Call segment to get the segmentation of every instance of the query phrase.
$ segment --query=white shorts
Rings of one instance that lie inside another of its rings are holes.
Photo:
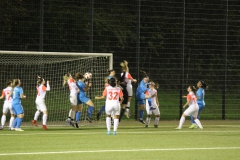
[[[193,117],[197,117],[199,108],[197,104],[194,104],[190,106],[184,111],[183,115],[184,114],[187,116],[191,116],[192,114]]]
[[[112,104],[113,103],[108,104],[106,103],[105,109],[105,113],[108,115],[120,115],[120,110],[121,106],[120,108],[120,103]]]
[[[128,97],[132,97],[133,93],[132,89],[132,85],[131,84],[127,84],[126,89],[128,93]]]
[[[35,100],[37,110],[39,110],[43,112],[47,110],[45,103],[45,100],[43,99],[36,99],[36,102]]]
[[[70,101],[71,105],[72,105],[76,106],[77,104],[77,96],[70,96]]]
[[[156,104],[152,104],[151,110],[149,105],[147,101],[146,103],[146,110],[148,115],[152,115],[152,114],[156,115],[160,115],[160,111],[157,105]]]
[[[2,112],[5,113],[7,113],[9,110],[11,114],[14,114],[14,111],[12,109],[12,103],[10,102],[4,102],[3,108]]]

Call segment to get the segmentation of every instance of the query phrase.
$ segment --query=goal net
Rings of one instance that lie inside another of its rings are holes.
[[[13,51],[0,51],[0,86],[3,90],[6,86],[6,81],[10,79],[17,78],[21,79],[21,85],[27,98],[22,100],[22,104],[25,114],[23,121],[24,125],[30,125],[36,111],[35,98],[36,100],[36,84],[38,75],[49,81],[51,90],[46,94],[45,101],[48,112],[48,116],[47,125],[67,125],[66,121],[69,111],[71,108],[69,97],[70,92],[67,86],[63,87],[63,75],[70,72],[74,76],[78,72],[83,74],[86,72],[91,72],[93,76],[91,80],[92,86],[90,90],[87,94],[91,99],[95,106],[92,116],[93,121],[90,123],[86,120],[87,112],[87,106],[84,105],[79,125],[105,125],[105,114],[102,115],[99,121],[96,120],[96,116],[104,102],[103,100],[95,100],[94,97],[101,94],[104,88],[104,78],[108,75],[107,70],[112,69],[112,53],[74,53],[52,52],[35,52]],[[38,124],[42,124],[42,115],[40,115],[38,119]],[[10,114],[8,112],[7,121],[8,122]],[[3,99],[0,103],[3,107]]]

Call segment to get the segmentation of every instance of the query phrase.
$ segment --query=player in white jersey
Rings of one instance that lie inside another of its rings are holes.
[[[193,86],[189,86],[187,89],[188,93],[189,92],[187,96],[183,96],[183,98],[187,98],[187,102],[186,103],[183,107],[184,109],[188,104],[189,106],[184,112],[181,117],[179,124],[180,125],[176,128],[174,128],[178,130],[182,129],[182,126],[185,121],[185,117],[187,116],[191,116],[192,115],[194,119],[194,120],[200,129],[204,129],[203,128],[200,121],[197,118],[199,107],[196,101],[197,101],[197,99],[194,93],[195,89],[195,87]]]
[[[124,71],[125,73],[126,71],[124,80],[126,84],[126,89],[128,93],[128,100],[126,108],[126,110],[125,114],[128,119],[130,116],[130,105],[133,93],[132,84],[132,82],[136,83],[137,81],[137,80],[132,78],[131,74],[129,72],[128,63],[125,59],[124,61],[120,63],[121,68],[122,66],[122,70],[121,77],[124,73]]]
[[[50,88],[49,81],[47,81],[47,88],[45,85],[45,80],[43,78],[39,77],[38,76],[37,87],[37,93],[36,102],[35,100],[37,111],[35,113],[34,120],[32,122],[34,126],[37,126],[37,120],[41,112],[43,112],[42,123],[42,128],[45,130],[47,130],[46,124],[47,122],[47,114],[48,114],[45,102],[45,99],[46,91],[50,91]]]
[[[12,107],[12,99],[11,95],[12,89],[12,82],[13,81],[9,80],[7,82],[7,86],[4,90],[3,88],[2,94],[0,98],[1,99],[3,99],[5,96],[5,99],[2,112],[3,112],[3,114],[1,120],[1,125],[0,130],[4,129],[4,127],[6,120],[6,116],[8,112],[9,111],[10,111],[11,117],[9,123],[9,130],[11,130],[11,127],[14,120],[14,113]]]
[[[117,83],[115,78],[111,78],[109,81],[109,85],[111,86],[106,87],[103,92],[103,95],[99,97],[95,97],[95,99],[104,99],[106,96],[106,105],[105,110],[106,114],[106,118],[107,134],[109,135],[112,133],[110,132],[111,126],[111,114],[115,115],[114,116],[114,128],[113,135],[115,135],[117,134],[117,130],[119,122],[120,109],[120,105],[123,100],[123,95],[122,91],[120,87],[117,87]],[[119,99],[120,97],[120,101],[119,103]]]
[[[146,99],[146,109],[147,113],[146,124],[146,129],[149,125],[151,120],[152,113],[153,114],[155,115],[155,119],[154,126],[156,128],[158,128],[158,125],[160,117],[159,103],[158,99],[157,92],[156,88],[158,88],[158,84],[157,86],[153,81],[151,83],[150,81],[148,93],[151,95],[155,95],[155,97]]]
[[[75,120],[74,122],[76,112],[77,102],[77,95],[79,91],[79,90],[76,84],[76,81],[75,81],[70,73],[63,75],[63,85],[64,87],[67,83],[70,91],[70,99],[71,109],[70,109],[68,117],[66,121],[68,124],[73,126],[74,127]]]

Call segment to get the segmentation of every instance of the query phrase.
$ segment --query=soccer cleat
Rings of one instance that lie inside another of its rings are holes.
[[[142,124],[146,124],[145,123],[143,120],[139,119],[139,123],[140,121]]]
[[[74,121],[70,121],[70,125],[75,128]]]
[[[176,128],[174,129],[176,130],[180,130],[182,129],[178,127]]]
[[[44,130],[48,130],[47,126],[46,125],[42,125],[42,127]]]
[[[116,130],[115,132],[114,130],[113,135],[117,135]]]
[[[3,125],[1,128],[0,126],[0,130],[3,130],[4,129]]]
[[[16,128],[15,131],[25,131],[20,128]]]
[[[198,128],[197,124],[196,126],[195,124],[194,129]]]
[[[11,127],[9,127],[8,130],[11,131]]]
[[[13,131],[17,128],[11,128],[11,131]]]
[[[88,117],[86,118],[91,124],[92,122],[92,121],[91,117],[86,116]]]
[[[102,114],[98,113],[97,114],[97,119],[99,122],[100,119],[100,115]]]
[[[111,135],[110,131],[106,131],[108,132],[106,133],[107,135]]]
[[[128,119],[130,116],[129,112],[126,111],[125,114],[125,115]]]
[[[71,126],[71,119],[67,118],[66,121],[69,126]]]
[[[155,128],[158,128],[158,125],[154,125]]]
[[[148,128],[148,125],[145,125],[145,128]]]
[[[37,121],[36,120],[32,120],[33,125],[37,127]]]
[[[196,125],[194,124],[193,124],[188,128],[193,129],[194,129]]]
[[[79,128],[78,123],[76,121],[75,126],[77,128]]]

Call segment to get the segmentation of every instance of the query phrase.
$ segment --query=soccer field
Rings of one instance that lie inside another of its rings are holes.
[[[9,131],[6,129],[0,131],[1,146],[0,153],[0,160],[8,160],[15,159],[22,160],[31,159],[35,160],[56,159],[61,160],[68,159],[72,160],[78,159],[101,160],[118,160],[123,159],[127,160],[156,159],[173,159],[184,160],[189,159],[208,160],[237,160],[240,156],[240,128],[239,121],[230,121],[226,120],[222,121],[202,121],[204,129],[189,129],[190,120],[186,120],[182,130],[173,130],[178,126],[178,121],[160,121],[159,128],[153,128],[153,121],[148,129],[142,124],[136,121],[127,121],[127,120],[120,123],[117,135],[106,135],[106,130],[105,126],[80,126],[79,130],[69,126],[63,127],[53,127],[49,126],[49,130],[45,131],[40,127],[23,127],[24,132]]]

